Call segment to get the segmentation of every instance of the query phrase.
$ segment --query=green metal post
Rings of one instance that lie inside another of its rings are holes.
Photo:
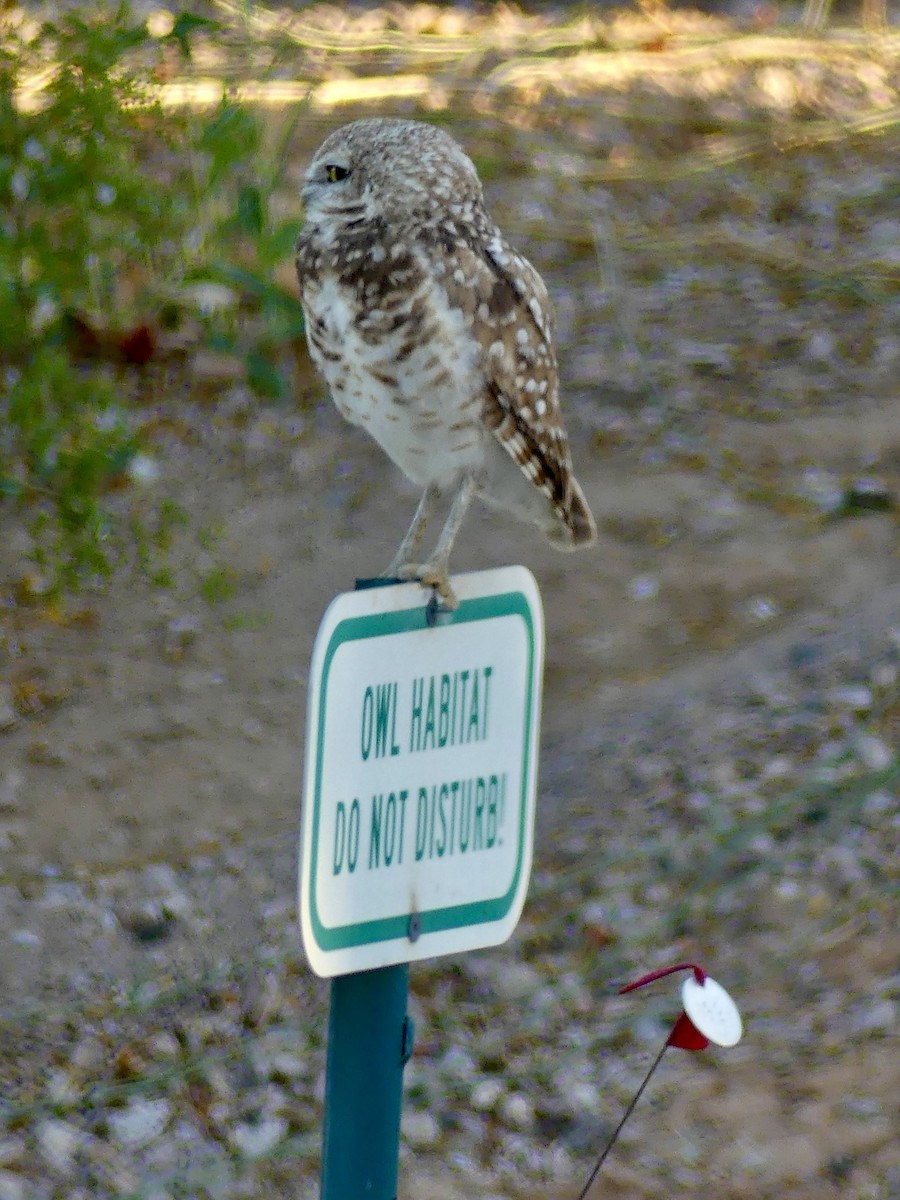
[[[320,1200],[396,1200],[397,1188],[403,1069],[412,1051],[412,1024],[407,1015],[408,964],[403,964],[333,978],[331,988]]]
[[[321,1200],[396,1200],[397,1190],[403,1070],[412,1052],[413,1022],[407,1015],[408,964],[402,964],[335,977],[331,985],[321,1177]],[[402,581],[377,578],[356,580],[356,590],[395,584]]]

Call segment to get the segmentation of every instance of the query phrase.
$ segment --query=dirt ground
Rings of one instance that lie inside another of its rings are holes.
[[[316,411],[302,440],[218,430],[212,414],[192,413],[202,438],[164,459],[190,517],[174,594],[155,594],[135,580],[121,579],[71,624],[52,624],[27,611],[6,612],[18,646],[14,675],[37,680],[48,706],[2,733],[5,842],[3,888],[38,898],[47,879],[91,878],[163,862],[179,872],[201,855],[242,880],[213,910],[200,942],[178,937],[153,970],[169,961],[181,979],[224,959],[246,960],[259,940],[258,906],[293,894],[306,670],[315,628],[330,598],[387,561],[415,497],[368,444],[325,407]],[[539,578],[547,615],[547,660],[536,871],[601,871],[588,894],[612,904],[601,863],[613,868],[649,835],[642,809],[666,813],[670,769],[636,778],[641,762],[740,760],[741,711],[759,678],[791,672],[796,649],[814,645],[826,678],[857,683],[895,651],[900,606],[895,517],[884,513],[828,525],[740,506],[726,533],[698,530],[713,508],[719,485],[702,475],[592,456],[575,410],[573,433],[581,478],[604,528],[679,520],[684,532],[672,545],[651,549],[605,532],[595,553],[560,560],[497,517],[477,515],[460,543],[459,568],[526,560]],[[707,1068],[680,1091],[673,1082],[644,1119],[670,1131],[702,1109],[717,1162],[716,1196],[776,1195],[798,1200],[853,1194],[885,1200],[896,1193],[896,1076],[878,1030],[871,1038],[791,1052],[789,1031],[781,1035],[782,1061],[762,1066],[750,1043],[725,1073]],[[810,931],[805,915],[781,913],[765,937],[781,951],[755,949],[754,927],[768,928],[771,918],[747,912],[744,942],[723,946],[714,925],[670,943],[669,960],[700,948],[730,984],[736,957],[757,960],[735,980],[750,1011],[781,1008],[786,956],[825,954],[832,986],[856,996],[883,987],[896,967],[898,940],[888,893],[860,905],[883,918],[859,931],[840,908]],[[43,938],[42,954],[21,943],[3,947],[4,1025],[20,1012],[65,1011],[60,989],[73,974],[101,974],[106,984],[147,975],[142,947],[124,933],[104,948],[102,961],[51,912],[30,914],[28,928]],[[900,433],[900,408],[855,401],[828,417],[787,419],[777,426],[779,447],[797,443],[826,462],[859,453],[859,445]],[[214,608],[196,600],[197,577],[208,563],[191,534],[215,528],[215,561],[226,564],[235,594]],[[660,1194],[632,1144],[607,1168],[605,1186],[621,1197]],[[457,1196],[453,1177],[427,1161],[409,1165],[417,1195]],[[749,1138],[765,1148],[762,1178],[729,1166],[728,1144]],[[839,1097],[862,1095],[869,1106],[865,1137],[856,1111],[838,1116]],[[745,607],[757,595],[783,607],[761,624]],[[868,1183],[852,1194],[828,1177],[827,1165]],[[810,1056],[823,1067],[812,1097],[800,1082]],[[660,579],[656,597],[635,600],[635,580]],[[771,433],[750,423],[739,431],[750,443]],[[773,886],[785,865],[776,851],[768,876]],[[628,929],[616,936],[625,962],[630,960]],[[800,1120],[785,1116],[797,1088]],[[318,986],[309,1003],[319,1013],[326,997]],[[680,837],[676,818],[662,846]],[[497,962],[516,962],[515,944]],[[631,974],[648,965],[639,950]],[[602,955],[592,970],[602,988]],[[562,890],[551,910],[570,903]],[[615,853],[601,850],[615,834]],[[850,935],[851,961],[841,961]]]
[[[21,772],[27,798],[11,872],[39,872],[49,863],[66,872],[78,864],[109,867],[159,856],[175,863],[204,843],[295,833],[306,671],[317,624],[331,598],[388,562],[416,499],[414,492],[360,435],[325,407],[314,414],[298,447],[215,430],[212,415],[195,413],[199,441],[162,459],[196,530],[214,530],[211,552],[185,537],[176,592],[155,593],[141,581],[126,578],[60,624],[24,609],[5,615],[17,651],[10,675],[38,683],[44,706],[3,733],[4,768]],[[721,486],[702,472],[641,467],[632,461],[596,461],[576,420],[571,420],[579,473],[602,527],[627,531],[582,555],[558,556],[509,521],[478,511],[464,531],[454,565],[459,571],[524,560],[538,576],[546,608],[547,656],[542,748],[547,772],[586,754],[605,722],[688,685],[694,690],[720,683],[732,663],[736,682],[765,663],[766,648],[801,638],[803,630],[846,624],[848,648],[899,615],[895,515],[888,513],[828,524],[736,504],[725,532],[702,528],[714,513]],[[776,435],[779,454],[797,447],[809,460],[839,464],[864,458],[870,444],[900,453],[900,404],[852,400],[836,415],[787,419],[776,426],[741,423],[735,435],[754,451]],[[219,605],[208,607],[196,598],[197,582],[214,561],[227,569],[235,594]],[[680,524],[678,539],[663,547],[646,546],[640,530]],[[659,593],[635,600],[643,585]],[[755,598],[770,605],[757,616]]]
[[[598,988],[682,953],[702,954],[759,1021],[735,1056],[681,1069],[647,1106],[638,1142],[623,1143],[597,1195],[696,1195],[743,1198],[896,1200],[900,1193],[896,1098],[897,779],[873,750],[871,769],[883,775],[874,837],[883,858],[832,886],[819,850],[859,846],[837,815],[824,833],[792,824],[791,797],[809,786],[829,742],[876,735],[895,757],[900,614],[897,501],[900,490],[900,360],[897,293],[854,304],[748,262],[745,245],[651,272],[646,248],[628,242],[628,220],[662,238],[729,220],[729,196],[797,195],[798,212],[779,219],[778,236],[828,259],[814,232],[830,220],[822,196],[844,197],[852,181],[875,180],[847,237],[856,252],[900,231],[885,177],[896,171],[896,143],[779,158],[761,176],[734,172],[667,186],[608,185],[622,232],[617,286],[600,285],[604,249],[562,236],[583,209],[584,195],[524,194],[501,176],[487,187],[493,210],[543,272],[560,310],[559,354],[576,469],[601,528],[593,551],[562,558],[514,523],[480,509],[465,526],[453,564],[457,572],[522,561],[536,573],[546,610],[547,646],[535,882],[524,934],[496,954],[497,971],[534,958],[541,921],[595,949],[585,976]],[[159,591],[125,572],[102,594],[80,596],[62,613],[14,602],[28,539],[12,517],[0,541],[0,580],[8,590],[0,615],[0,886],[7,912],[0,934],[0,1019],[8,1044],[22,1013],[64,1014],[69,979],[87,1013],[93,980],[125,988],[149,971],[190,977],[221,961],[252,961],[260,935],[259,907],[293,897],[307,670],[316,627],[330,599],[388,563],[418,497],[363,434],[345,426],[301,365],[295,407],[264,408],[233,386],[213,399],[182,398],[166,377],[143,383],[143,402],[159,407],[158,492],[176,498],[190,518],[173,549],[174,587]],[[202,938],[177,933],[148,952],[125,926],[99,951],[38,902],[49,882],[113,877],[163,863],[179,877],[201,859],[214,865]],[[716,873],[716,838],[707,845],[709,879],[690,866],[705,907],[695,911],[678,851],[710,817],[691,808],[701,778],[715,806],[769,834],[769,810],[779,813],[749,899]],[[407,1195],[457,1197],[469,1188],[426,1152],[406,1162]],[[825,713],[805,751],[784,730],[802,689],[804,711]],[[878,1022],[843,1025],[841,1014],[871,995],[881,997]],[[687,1176],[672,1166],[691,1127],[703,1130]],[[885,504],[847,516],[853,496],[872,481]],[[614,309],[631,304],[637,353],[627,353]],[[571,1187],[494,1185],[499,1194],[571,1195]],[[742,810],[736,798],[748,778],[760,781],[759,806]],[[617,888],[640,888],[638,907],[618,913]],[[329,123],[323,117],[304,132],[297,164]],[[589,900],[606,908],[600,934],[581,914]],[[311,1009],[321,1021],[325,990],[306,980]],[[857,726],[851,688],[870,690]],[[477,135],[474,150],[500,152],[490,132]],[[50,1036],[32,1060],[50,1070]],[[446,979],[437,963],[421,990]],[[533,176],[555,169],[550,149]]]

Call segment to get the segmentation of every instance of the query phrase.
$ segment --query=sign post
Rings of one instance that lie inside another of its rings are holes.
[[[405,1012],[409,961],[502,943],[514,929],[523,905],[531,867],[544,637],[541,601],[532,575],[520,566],[454,577],[460,607],[449,613],[424,606],[418,583],[376,588],[339,595],[325,614],[314,645],[310,674],[300,860],[299,905],[304,947],[314,972],[333,979],[327,1065],[322,1181],[322,1200],[395,1200],[403,1067],[411,1052],[413,1030]]]
[[[412,1050],[412,1024],[406,1013],[408,965],[402,964],[337,977],[332,980],[326,1070],[326,1089],[321,1178],[321,1200],[351,1200],[368,1196],[378,1200],[394,1200],[397,1194],[398,1166],[403,1070]]]

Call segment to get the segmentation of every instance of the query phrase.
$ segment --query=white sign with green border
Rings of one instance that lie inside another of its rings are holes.
[[[441,611],[431,626],[419,584],[378,587],[339,595],[328,608],[316,638],[310,671],[300,859],[299,904],[304,946],[314,972],[327,977],[498,944],[512,934],[523,905],[531,867],[544,642],[543,615],[538,588],[530,571],[518,566],[453,577],[453,586],[461,604],[451,613]]]

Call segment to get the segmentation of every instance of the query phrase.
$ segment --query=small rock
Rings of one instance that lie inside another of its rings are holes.
[[[817,859],[817,866],[823,867],[833,878],[843,886],[850,886],[864,882],[867,874],[861,861],[859,853],[854,847],[842,845],[834,845]],[[824,895],[819,915],[823,915],[831,906],[829,898]]]
[[[612,924],[611,917],[608,907],[600,901],[591,900],[586,902],[581,911],[585,939],[593,949],[602,949],[613,944],[618,940],[618,936]]]
[[[886,998],[876,1001],[855,1014],[851,1022],[851,1027],[854,1033],[867,1033],[880,1032],[889,1033],[895,1030],[900,1014],[898,1010],[898,1004],[890,999]]]
[[[124,1147],[133,1148],[143,1147],[157,1138],[163,1132],[171,1114],[171,1106],[168,1100],[161,1098],[153,1100],[143,1099],[133,1099],[125,1109],[111,1111],[108,1120],[111,1136]]]
[[[874,771],[885,770],[893,762],[893,754],[889,746],[879,737],[873,734],[863,734],[857,740],[856,749],[860,759],[867,768]]]
[[[835,353],[835,342],[833,337],[827,329],[816,329],[810,332],[807,341],[807,354],[812,360],[822,363],[832,363]]]
[[[288,1121],[283,1117],[269,1116],[256,1123],[241,1122],[231,1132],[230,1139],[233,1145],[247,1158],[256,1159],[270,1154],[286,1135],[288,1130]]]
[[[80,1095],[80,1089],[71,1076],[65,1071],[61,1069],[54,1069],[48,1072],[46,1083],[47,1096],[54,1104],[76,1104]]]
[[[564,1095],[570,1111],[574,1113],[587,1112],[594,1114],[601,1110],[601,1092],[598,1086],[585,1079],[573,1079],[566,1082]]]
[[[162,940],[171,934],[173,922],[172,914],[167,912],[161,902],[154,900],[145,901],[125,906],[117,910],[116,915],[122,927],[134,936],[136,940],[142,943],[150,943]]]
[[[896,799],[891,793],[885,790],[877,790],[867,795],[864,805],[864,811],[867,817],[878,818],[893,811],[896,806]]]
[[[788,755],[777,755],[764,764],[760,777],[761,781],[780,781],[791,775],[795,771],[794,763]]]
[[[34,765],[60,767],[69,765],[73,759],[71,753],[67,748],[43,738],[36,738],[26,746],[25,755],[28,761]]]
[[[48,910],[60,909],[74,912],[83,911],[86,905],[83,889],[80,883],[68,881],[49,882],[43,894],[39,899],[38,904],[40,908]]]
[[[886,483],[875,478],[861,478],[850,483],[843,491],[841,511],[842,515],[855,515],[860,513],[877,512],[890,512],[896,505],[895,499]]]
[[[410,1147],[417,1149],[426,1149],[436,1145],[440,1137],[440,1127],[435,1117],[430,1112],[421,1112],[409,1111],[403,1115],[401,1123],[402,1136]]]
[[[844,496],[839,480],[832,472],[815,468],[809,468],[804,471],[797,489],[797,496],[810,503],[822,513],[828,515],[838,512],[843,504]]]
[[[441,1071],[446,1078],[461,1082],[467,1082],[472,1080],[477,1072],[477,1063],[471,1054],[463,1048],[458,1046],[452,1046],[441,1059],[440,1065]]]
[[[777,601],[770,597],[764,596],[757,596],[749,599],[746,603],[746,611],[753,620],[760,622],[766,622],[778,616],[781,610]]]
[[[241,724],[241,733],[250,741],[258,744],[265,741],[266,729],[263,723],[255,718],[251,717],[244,720]]]
[[[236,307],[239,299],[238,293],[228,285],[212,282],[201,281],[201,282],[188,285],[182,289],[184,295],[188,302],[193,304],[204,316]]]
[[[0,1166],[24,1166],[26,1159],[26,1145],[24,1139],[17,1135],[0,1139]]]
[[[534,995],[539,989],[543,981],[538,971],[533,967],[525,963],[506,963],[501,971],[497,971],[494,982],[498,994],[507,1000],[512,1001],[524,1000]]]
[[[659,581],[651,575],[637,575],[630,580],[627,588],[629,597],[634,600],[651,600],[657,598],[659,591]]]
[[[177,1059],[181,1053],[181,1046],[176,1037],[167,1031],[162,1031],[153,1035],[148,1039],[147,1048],[154,1057]]]
[[[497,1158],[499,1170],[508,1172],[509,1176],[520,1177],[524,1173],[535,1174],[541,1171],[545,1152],[544,1148],[533,1145],[529,1139],[520,1133],[507,1133],[501,1138]]]
[[[0,1200],[26,1200],[25,1181],[20,1175],[4,1170],[0,1170]]]
[[[472,1108],[479,1112],[487,1112],[494,1109],[504,1091],[503,1083],[496,1079],[483,1079],[476,1084],[471,1093],[470,1102]]]
[[[110,765],[106,763],[92,763],[85,769],[85,779],[91,788],[97,791],[106,791],[112,787],[113,771]]]
[[[523,1130],[530,1128],[534,1121],[534,1108],[528,1097],[521,1093],[511,1093],[503,1098],[500,1108],[501,1117],[506,1124],[514,1128]]]
[[[82,1133],[77,1127],[63,1120],[50,1118],[42,1121],[37,1130],[37,1142],[42,1157],[52,1169],[64,1175],[70,1175],[74,1166],[75,1156],[82,1142]]]
[[[188,615],[176,617],[169,621],[165,630],[163,651],[167,659],[174,663],[180,663],[184,658],[187,652],[196,641],[201,631],[200,621],[194,616]]]
[[[874,666],[872,673],[872,682],[878,689],[885,690],[893,688],[896,684],[900,675],[897,665],[893,663],[884,663]]]
[[[19,716],[13,703],[12,689],[7,685],[1,685],[0,690],[0,732],[11,730],[19,723]]]
[[[832,689],[828,697],[836,707],[844,708],[856,712],[865,713],[870,711],[874,701],[873,694],[870,688],[864,685],[848,685]]]
[[[240,356],[224,352],[208,351],[199,351],[190,358],[188,365],[197,381],[219,384],[243,379],[246,375],[246,366]]]
[[[286,1081],[300,1079],[304,1077],[308,1069],[308,1064],[300,1055],[286,1050],[276,1052],[272,1055],[268,1065],[268,1073],[270,1078]]]
[[[30,930],[24,929],[14,930],[9,939],[15,944],[32,949],[38,949],[41,945],[41,939],[39,935]]]
[[[139,485],[147,485],[155,483],[161,474],[161,467],[157,460],[146,454],[136,454],[128,464],[127,473],[130,480]]]
[[[682,339],[677,342],[677,350],[682,360],[694,367],[699,373],[716,377],[730,377],[734,372],[734,351],[731,345],[723,343],[708,343],[692,340]]]
[[[20,794],[25,781],[23,772],[17,769],[13,769],[6,772],[0,781],[0,812],[7,814],[15,814],[21,811],[22,806]]]

